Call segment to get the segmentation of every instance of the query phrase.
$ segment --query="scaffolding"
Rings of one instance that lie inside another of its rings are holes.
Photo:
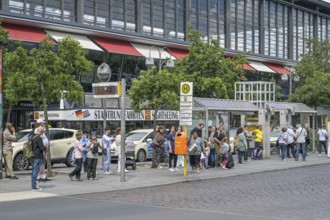
[[[275,84],[274,82],[254,81],[250,81],[246,82],[235,82],[235,100],[240,101],[248,101],[256,105],[260,108],[264,108],[265,107],[265,103],[275,102]]]

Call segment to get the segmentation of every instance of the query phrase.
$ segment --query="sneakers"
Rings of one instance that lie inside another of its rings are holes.
[[[106,171],[105,170],[104,175],[111,175],[114,174],[110,171]]]
[[[175,171],[181,171],[177,168],[174,168]]]
[[[98,180],[98,178],[92,178],[92,180]]]
[[[163,167],[159,165],[158,166],[157,168],[159,169],[162,169]]]
[[[125,173],[128,173],[128,171],[129,170],[125,169]],[[122,172],[120,171],[122,170],[117,170],[118,173]]]
[[[169,171],[174,172],[176,170],[173,168],[168,169]]]
[[[38,186],[34,187],[36,188],[32,188],[33,191],[41,191],[43,189]]]
[[[15,176],[10,176],[9,179],[16,180],[20,179],[18,177],[14,175]]]
[[[74,181],[74,178],[72,176],[71,177],[69,173],[69,177],[71,181]]]
[[[321,154],[319,154],[319,157],[321,157]]]
[[[200,172],[200,170],[198,168],[196,172],[197,172],[198,175]]]

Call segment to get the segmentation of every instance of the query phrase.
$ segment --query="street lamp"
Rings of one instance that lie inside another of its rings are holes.
[[[147,58],[145,63],[147,67],[151,67],[155,65],[154,60],[155,59],[151,57],[151,52],[153,48],[156,48],[158,52],[159,56],[158,65],[158,71],[161,71],[163,65],[166,63],[166,66],[170,68],[174,68],[174,61],[170,52],[170,49],[166,47],[159,48],[155,46],[152,46],[149,50],[149,57]],[[170,55],[170,58],[166,60],[162,61],[161,54],[166,50],[168,50]]]
[[[286,68],[288,68],[290,73],[289,75],[285,74],[282,74],[281,79],[283,81],[288,81],[289,79],[289,95],[293,94],[292,93],[292,85],[293,81],[295,82],[299,82],[300,80],[299,76],[295,74],[294,69],[289,67]]]

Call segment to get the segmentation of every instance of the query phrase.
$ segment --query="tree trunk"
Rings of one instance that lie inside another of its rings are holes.
[[[7,117],[6,122],[10,122],[12,108],[12,104],[10,102],[7,114]]]
[[[41,85],[41,89],[42,99],[44,114],[45,121],[46,133],[46,137],[48,138],[49,142],[49,144],[47,152],[47,176],[49,177],[53,177],[53,174],[51,166],[51,151],[50,153],[51,145],[49,132],[48,119],[48,109],[47,100],[45,94],[45,90],[44,83],[42,80]]]
[[[156,133],[157,119],[158,110],[155,110],[154,115],[154,119],[153,123],[154,127],[154,135]]]

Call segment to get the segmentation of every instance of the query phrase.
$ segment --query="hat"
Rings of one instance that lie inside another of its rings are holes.
[[[36,123],[41,124],[41,123],[45,123],[46,122],[42,119],[37,119]]]

